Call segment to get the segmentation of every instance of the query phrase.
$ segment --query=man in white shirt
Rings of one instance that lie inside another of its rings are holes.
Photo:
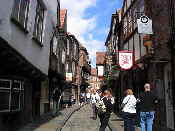
[[[88,93],[87,91],[86,96],[87,103],[90,103],[91,95],[89,91]]]

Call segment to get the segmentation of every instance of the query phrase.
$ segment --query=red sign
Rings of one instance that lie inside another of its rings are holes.
[[[119,64],[121,68],[121,69],[126,70],[128,70],[132,68],[133,64],[133,52],[131,51],[119,51]]]

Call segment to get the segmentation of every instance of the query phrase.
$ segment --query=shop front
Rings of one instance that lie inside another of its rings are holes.
[[[41,71],[31,64],[23,57],[11,47],[9,46],[7,42],[1,39],[0,40],[0,58],[1,62],[0,69],[0,130],[11,130],[27,123],[40,116],[40,102],[41,82],[45,80],[47,76],[41,72]]]

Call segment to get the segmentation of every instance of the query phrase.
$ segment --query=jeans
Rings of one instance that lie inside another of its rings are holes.
[[[152,131],[152,129],[154,117],[155,112],[140,112],[140,121],[141,131]]]
[[[53,110],[52,114],[53,116],[57,115],[58,111],[58,101],[55,101],[54,99],[53,104]]]
[[[124,131],[135,131],[135,124],[136,114],[135,113],[131,113],[123,112],[123,116],[122,114],[124,121]]]
[[[99,127],[99,131],[105,131],[105,130],[108,125],[109,120],[110,116],[110,113],[102,113],[104,114],[100,114],[99,116],[101,124],[100,129]]]

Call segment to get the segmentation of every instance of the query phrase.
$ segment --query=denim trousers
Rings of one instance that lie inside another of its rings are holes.
[[[135,124],[136,114],[135,113],[131,113],[123,112],[123,115],[122,116],[124,120],[124,131],[135,131]]]
[[[105,131],[105,130],[108,125],[109,120],[110,116],[110,113],[104,113],[99,115],[101,125],[99,129],[99,131]]]
[[[155,112],[140,112],[140,121],[141,131],[152,131],[153,122],[154,118]]]

